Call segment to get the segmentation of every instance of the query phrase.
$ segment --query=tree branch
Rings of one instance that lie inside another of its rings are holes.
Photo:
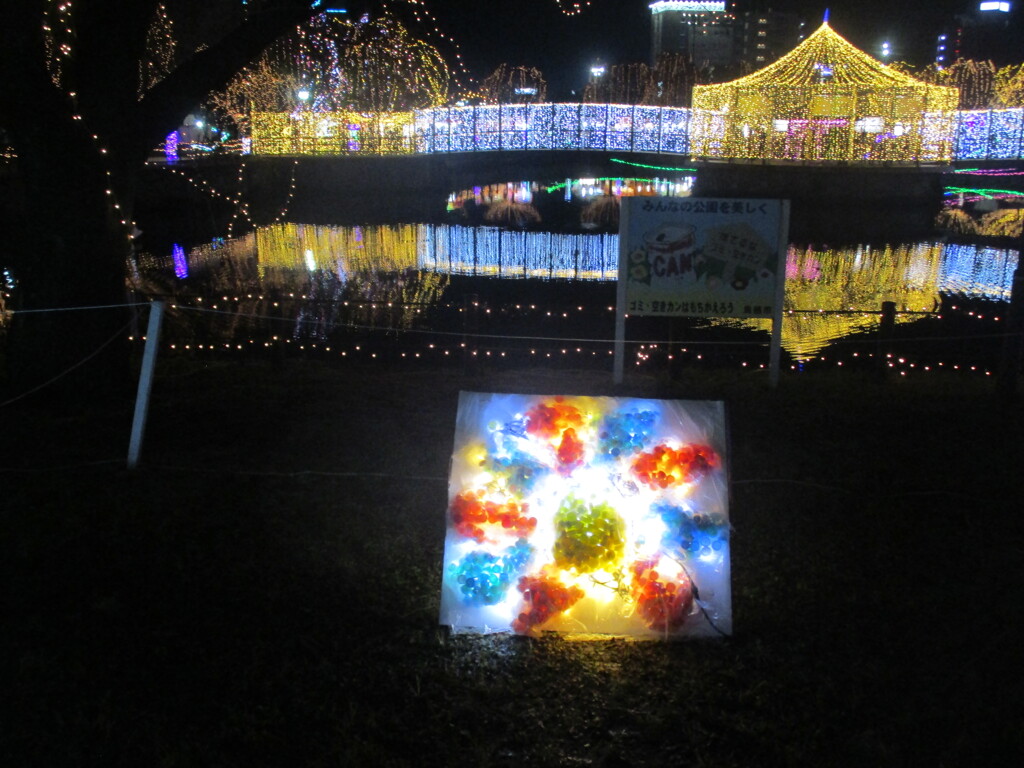
[[[177,68],[145,94],[140,104],[141,112],[138,131],[143,152],[157,143],[211,92],[224,88],[241,67],[255,60],[267,46],[312,15],[307,1],[287,0],[254,14],[245,22],[212,46],[197,53]]]

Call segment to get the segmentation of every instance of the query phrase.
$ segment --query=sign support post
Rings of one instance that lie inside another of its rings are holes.
[[[135,469],[140,455],[148,411],[149,399],[156,359],[163,313],[165,305],[164,301],[156,301],[151,304],[151,308],[135,407],[127,463],[128,469]]]
[[[786,271],[787,264],[790,204],[789,200],[783,200],[780,215],[778,245],[778,266],[775,296],[773,305],[771,334],[769,356],[769,380],[771,388],[777,388],[780,372],[782,325],[785,295]]]
[[[629,226],[630,216],[620,216],[618,272],[616,296],[616,311],[615,338],[613,356],[613,383],[617,385],[622,384],[624,379],[625,329],[628,269],[628,254]]]

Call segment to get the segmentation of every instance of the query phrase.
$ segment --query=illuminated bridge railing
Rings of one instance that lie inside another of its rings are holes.
[[[996,110],[962,111],[958,113],[957,128],[954,143],[953,155],[955,160],[991,160],[1020,159],[1024,158],[1024,108]]]
[[[580,150],[690,155],[691,110],[686,108],[605,104],[556,103],[540,104],[445,107],[402,113],[363,115],[352,113],[253,113],[250,145],[252,154],[281,155],[417,154],[531,150]],[[961,111],[957,113],[953,143],[953,159],[964,161],[1024,159],[1024,108],[1000,110]]]
[[[423,153],[504,150],[585,150],[689,154],[690,109],[680,108],[603,104],[555,103],[551,104],[503,105],[439,108],[417,111],[414,120],[416,152]]]
[[[689,154],[691,110],[682,108],[597,104],[538,104],[440,108],[415,112],[415,151],[419,153],[538,149],[626,151],[683,154]],[[957,114],[953,155],[954,160],[985,160],[1024,159],[1024,108],[1015,109],[962,111]]]

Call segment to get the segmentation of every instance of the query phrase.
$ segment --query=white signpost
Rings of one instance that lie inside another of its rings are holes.
[[[629,316],[773,318],[769,362],[771,384],[778,381],[782,314],[785,285],[785,259],[788,246],[789,200],[698,198],[632,197],[621,200],[614,381],[621,384],[624,372],[625,319]]]

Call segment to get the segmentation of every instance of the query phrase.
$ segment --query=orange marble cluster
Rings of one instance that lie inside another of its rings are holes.
[[[677,449],[663,444],[654,447],[651,451],[642,453],[633,461],[632,470],[639,480],[655,490],[695,481],[719,465],[719,458],[711,447],[704,445],[684,445]]]
[[[484,492],[470,490],[457,495],[451,505],[452,522],[456,531],[461,535],[479,542],[486,541],[490,532],[500,532],[518,537],[528,537],[536,529],[537,519],[527,515],[528,506],[512,500],[500,503],[484,499]]]
[[[584,444],[576,431],[586,423],[583,414],[574,406],[563,402],[559,397],[553,401],[540,404],[526,413],[526,431],[531,435],[558,442],[556,450],[557,468],[560,475],[567,476],[584,463]]]
[[[563,402],[560,397],[550,402],[542,402],[526,413],[526,431],[532,435],[545,438],[554,438],[560,436],[566,429],[582,427],[584,423],[584,418],[581,412],[574,406]]]

